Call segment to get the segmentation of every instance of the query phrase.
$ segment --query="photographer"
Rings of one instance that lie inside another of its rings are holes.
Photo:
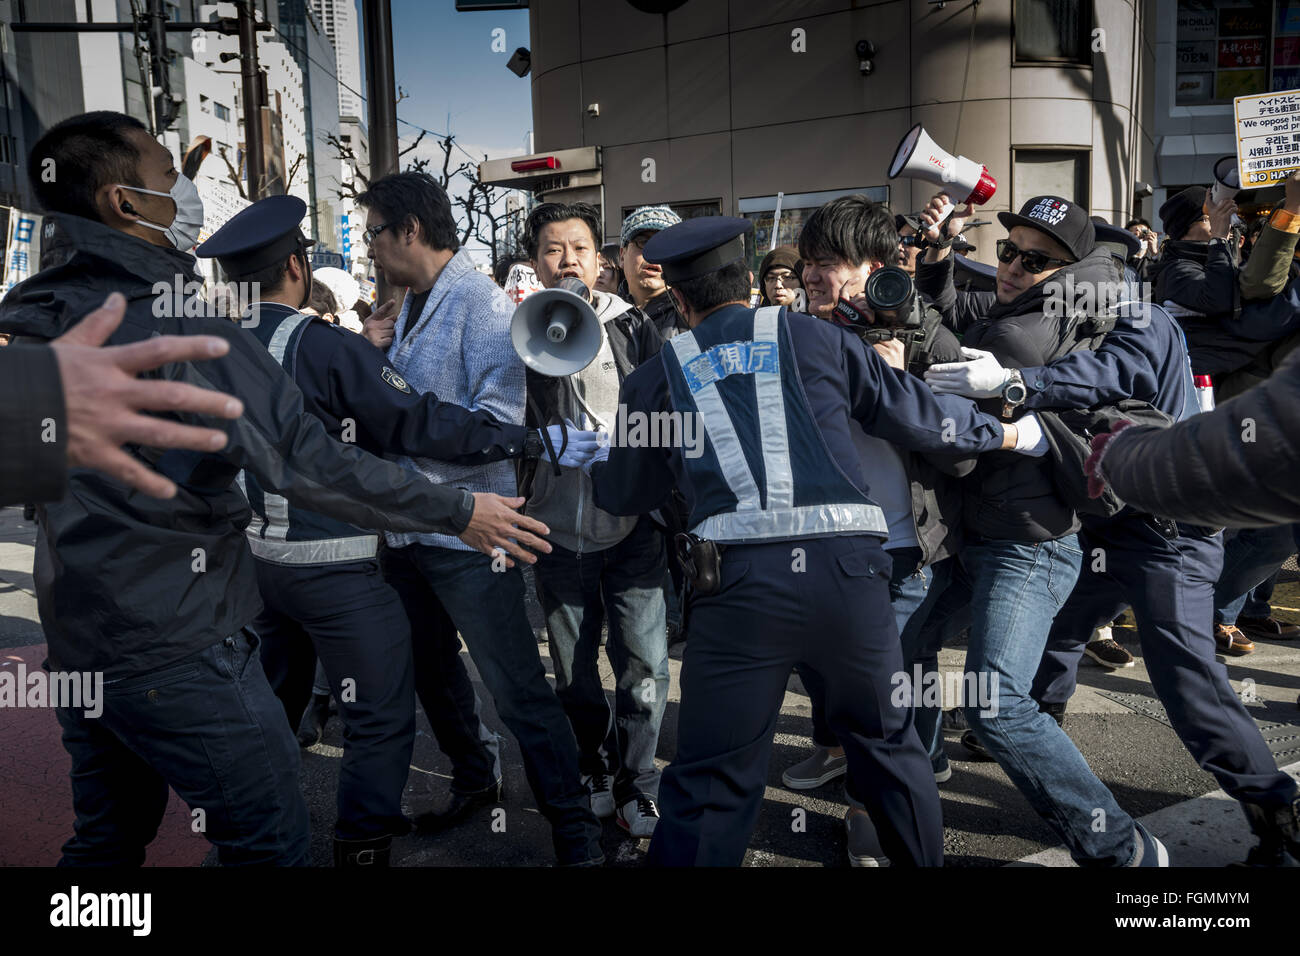
[[[918,377],[930,363],[960,360],[960,350],[955,336],[942,326],[939,313],[916,306],[910,280],[898,268],[880,271],[897,260],[898,237],[887,209],[859,195],[836,199],[813,212],[800,234],[799,246],[810,313],[835,324],[849,325],[896,369],[910,368]],[[890,530],[885,549],[894,561],[889,593],[909,672],[913,661],[906,657],[906,648],[949,579],[950,558],[959,548],[960,492],[947,476],[967,474],[974,468],[974,460],[916,454],[857,429],[852,435],[866,475],[866,488],[884,511]],[[783,772],[783,782],[792,789],[811,789],[846,772],[844,753],[826,723],[823,679],[806,667],[798,670],[812,700],[815,753]],[[922,714],[919,708],[916,719],[937,779],[946,780],[951,773],[942,754],[938,713]],[[872,277],[902,279],[906,294],[892,293],[894,313],[875,315],[866,291],[875,286]],[[850,827],[850,855],[854,854],[861,828]],[[937,660],[930,658],[924,667],[937,671]]]

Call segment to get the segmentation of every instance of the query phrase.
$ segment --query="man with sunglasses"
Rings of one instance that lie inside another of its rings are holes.
[[[973,474],[965,480],[963,511],[967,543],[960,557],[969,579],[971,622],[966,672],[998,675],[991,707],[967,702],[965,713],[978,743],[994,758],[1068,848],[1077,863],[1087,866],[1160,866],[1169,863],[1165,847],[1121,809],[1051,713],[1043,711],[1031,692],[1054,619],[1078,579],[1083,559],[1076,512],[1057,490],[1050,459],[992,453],[981,457]],[[1028,389],[1021,368],[1042,368],[1074,345],[1073,302],[1061,308],[1061,288],[1112,288],[1119,279],[1085,209],[1062,197],[1046,195],[1031,198],[1018,213],[998,213],[1010,236],[997,244],[998,268],[994,292],[956,295],[947,248],[929,248],[917,271],[918,288],[932,296],[951,327],[963,335],[963,355],[974,361],[933,367],[925,377],[936,391],[959,391],[982,400],[981,407],[1008,420],[1038,423],[1023,412]],[[950,200],[941,193],[919,216],[928,236],[936,241]],[[996,371],[972,384],[970,371],[978,363]],[[1105,813],[1106,827],[1094,828],[1098,808]]]

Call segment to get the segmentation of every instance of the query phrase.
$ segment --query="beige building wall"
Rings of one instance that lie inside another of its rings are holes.
[[[935,189],[927,183],[888,179],[887,170],[898,142],[914,123],[921,122],[941,146],[986,164],[1000,185],[981,217],[1009,208],[1017,194],[1015,149],[1056,147],[1084,151],[1087,198],[1094,213],[1123,224],[1133,206],[1133,183],[1152,179],[1152,89],[1143,83],[1154,67],[1153,0],[1095,0],[1095,25],[1102,46],[1087,65],[1017,65],[1014,61],[1013,0],[950,0],[943,9],[922,0],[692,0],[668,15],[641,14],[624,0],[545,0],[531,4],[532,89],[536,152],[590,145],[602,147],[606,236],[617,237],[623,208],[648,203],[719,202],[722,214],[739,215],[743,200],[786,194],[866,188],[885,189],[896,212],[921,207]],[[981,260],[992,261],[993,240],[1005,234],[995,222],[972,234]],[[862,77],[854,47],[859,39],[875,43],[874,73]],[[654,160],[654,181],[646,181],[647,160]]]

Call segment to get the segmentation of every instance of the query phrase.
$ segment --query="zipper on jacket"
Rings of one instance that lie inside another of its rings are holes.
[[[582,523],[584,507],[584,491],[580,482],[577,510],[577,545],[576,554],[578,559],[581,559],[583,548]]]

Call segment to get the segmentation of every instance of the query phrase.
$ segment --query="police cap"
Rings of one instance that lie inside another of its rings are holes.
[[[657,233],[644,245],[643,256],[647,262],[661,265],[665,281],[670,284],[700,277],[745,259],[745,235],[753,230],[753,224],[747,219],[721,216],[691,218]]]
[[[256,273],[286,259],[295,252],[302,251],[315,241],[303,237],[300,224],[306,212],[306,203],[298,197],[283,194],[259,200],[237,213],[195,251],[197,256],[217,259],[229,278],[236,280]]]

